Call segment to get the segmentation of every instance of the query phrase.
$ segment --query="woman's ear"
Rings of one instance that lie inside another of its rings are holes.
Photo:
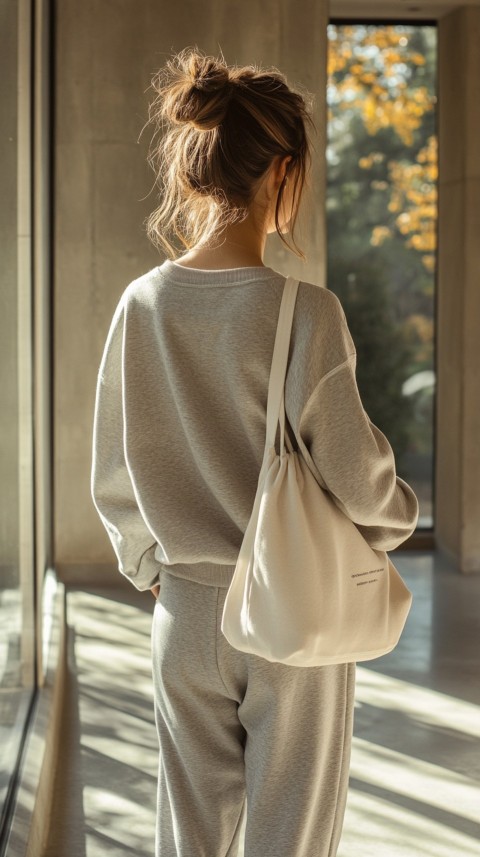
[[[277,156],[273,161],[268,173],[266,186],[267,196],[270,199],[277,194],[279,189],[287,174],[289,164],[292,159],[292,156],[288,155],[286,156]]]
[[[283,181],[286,177],[287,176],[291,161],[292,161],[292,157],[291,155],[287,155],[281,160],[281,164],[282,176],[281,181]]]

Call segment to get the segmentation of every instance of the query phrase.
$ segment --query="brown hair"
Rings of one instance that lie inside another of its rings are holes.
[[[157,93],[149,108],[149,120],[155,127],[147,161],[153,169],[161,192],[161,203],[146,220],[147,236],[158,247],[174,258],[175,249],[166,236],[170,233],[188,249],[200,242],[205,243],[213,238],[228,224],[245,218],[259,181],[277,156],[291,156],[287,171],[294,181],[290,230],[293,248],[285,240],[278,223],[286,180],[281,183],[276,202],[275,221],[277,231],[286,246],[301,257],[305,258],[294,239],[293,234],[310,159],[310,148],[306,126],[313,126],[308,104],[308,95],[293,91],[277,68],[262,70],[255,66],[229,67],[224,60],[201,54],[197,48],[187,48],[172,58],[152,78],[152,87]]]

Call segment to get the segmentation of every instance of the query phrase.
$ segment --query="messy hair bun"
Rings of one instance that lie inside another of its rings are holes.
[[[171,74],[171,82],[165,92],[161,113],[165,119],[177,124],[189,123],[198,130],[212,130],[224,120],[226,111],[232,92],[232,85],[227,67],[210,57],[203,57],[196,53],[181,53],[175,61],[167,63],[167,69]]]
[[[161,192],[161,204],[146,220],[147,234],[151,241],[174,259],[177,252],[167,236],[179,239],[184,248],[206,244],[229,224],[245,218],[259,182],[276,157],[291,156],[287,171],[293,183],[290,231],[293,248],[285,241],[279,222],[285,182],[281,186],[277,197],[275,221],[278,234],[287,247],[304,258],[292,237],[310,156],[307,126],[313,127],[306,96],[291,89],[278,69],[261,70],[255,66],[228,67],[224,59],[205,55],[196,48],[187,48],[171,58],[152,78],[152,87],[156,94],[149,108],[149,121],[155,129],[148,157]]]

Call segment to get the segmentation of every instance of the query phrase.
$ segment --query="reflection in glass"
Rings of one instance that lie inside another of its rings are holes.
[[[364,406],[371,420],[386,434],[395,452],[398,474],[411,484],[420,500],[419,529],[433,527],[433,430],[435,379],[434,322],[437,204],[436,67],[436,27],[430,26],[354,24],[328,25],[328,178],[327,207],[328,251],[328,287],[340,296],[358,352],[357,379]]]

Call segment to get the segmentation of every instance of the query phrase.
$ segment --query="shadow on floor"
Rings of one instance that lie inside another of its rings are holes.
[[[480,764],[476,750],[480,736],[478,614],[480,602],[480,575],[473,578],[459,575],[434,554],[397,553],[394,561],[414,594],[414,604],[401,642],[389,656],[357,666],[356,707],[349,796],[339,857],[478,857],[480,833],[478,814]],[[151,594],[123,588],[68,591],[69,652],[69,678],[51,832],[45,857],[153,857],[157,758],[157,740],[154,726],[150,658],[150,627],[154,603]]]

